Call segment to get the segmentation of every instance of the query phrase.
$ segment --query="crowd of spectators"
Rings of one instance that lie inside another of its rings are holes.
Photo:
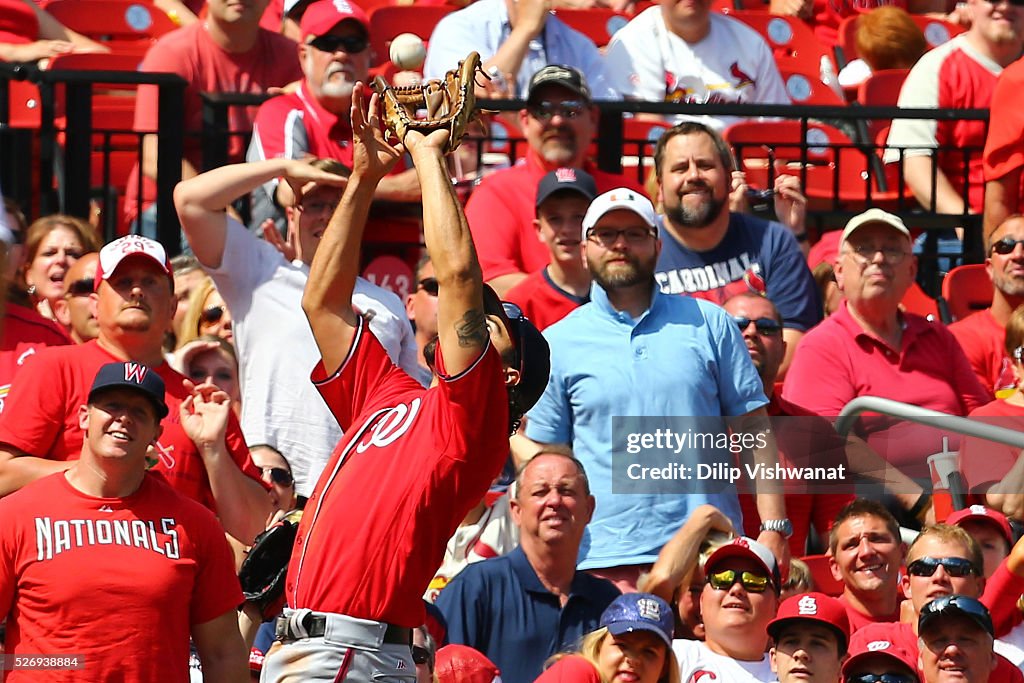
[[[76,638],[103,605],[124,601],[127,647],[171,660],[162,674],[149,661],[125,667],[124,680],[185,680],[191,638],[194,680],[352,680],[535,681],[927,683],[1024,681],[1024,484],[1021,449],[947,429],[868,414],[840,435],[836,418],[857,397],[874,396],[1020,431],[1024,407],[1024,217],[1018,214],[1024,130],[1012,90],[1020,78],[1024,9],[1012,1],[971,0],[955,9],[923,1],[877,11],[911,38],[893,65],[911,67],[899,103],[911,107],[994,109],[990,134],[980,121],[895,120],[888,135],[913,196],[940,214],[982,214],[991,305],[949,326],[904,310],[922,249],[910,221],[867,203],[836,229],[824,278],[808,253],[807,204],[798,173],[772,173],[770,219],[749,211],[746,179],[722,133],[728,118],[659,118],[647,192],[632,178],[599,170],[591,157],[601,101],[790,103],[770,48],[757,32],[702,0],[666,1],[638,12],[603,51],[552,13],[548,0],[480,0],[446,16],[431,34],[423,76],[437,77],[474,49],[493,79],[480,93],[522,99],[526,107],[504,116],[526,139],[524,159],[480,176],[466,202],[449,184],[458,164],[441,158],[441,132],[397,142],[384,135],[367,84],[373,59],[370,16],[350,0],[233,3],[163,1],[183,26],[154,42],[139,68],[186,77],[185,131],[201,130],[199,92],[276,93],[259,108],[236,108],[230,128],[253,133],[247,150],[233,142],[227,165],[202,173],[200,138],[187,141],[174,203],[182,228],[182,245],[155,242],[157,88],[139,88],[136,129],[146,134],[126,205],[133,233],[105,243],[88,220],[57,214],[28,221],[12,201],[0,217],[5,299],[0,354],[0,520],[0,562],[0,618],[8,621],[0,653],[85,654],[81,680],[116,680],[118,634]],[[425,244],[403,298],[357,274],[368,216],[381,205],[422,212]],[[259,534],[308,504],[288,569],[283,616],[267,621],[242,600],[232,575]],[[63,52],[105,49],[59,24],[27,0],[0,0],[0,60],[33,62]],[[851,6],[778,0],[772,11],[804,18],[828,42]],[[969,25],[967,32],[925,55],[903,9]],[[83,563],[97,563],[82,590],[111,596],[68,608]],[[152,584],[132,595],[137,573],[153,574]],[[2,669],[4,680],[52,680]],[[985,147],[984,157],[934,151]]]

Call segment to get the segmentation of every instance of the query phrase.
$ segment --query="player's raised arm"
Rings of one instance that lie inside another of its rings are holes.
[[[465,216],[456,196],[442,151],[449,137],[447,130],[437,130],[425,136],[415,131],[407,132],[405,139],[417,170],[422,192],[424,239],[439,287],[438,300],[438,343],[442,351],[445,375],[457,376],[478,358],[489,340],[488,319],[484,312],[482,274]]]
[[[352,308],[352,296],[359,267],[361,241],[374,192],[381,178],[387,174],[402,155],[401,145],[395,147],[388,144],[380,130],[378,114],[378,95],[369,96],[369,105],[365,105],[366,85],[357,82],[353,90],[351,116],[353,135],[353,170],[341,200],[325,231],[310,268],[309,278],[303,294],[302,305],[328,373],[336,371],[348,354],[357,324],[356,314]]]

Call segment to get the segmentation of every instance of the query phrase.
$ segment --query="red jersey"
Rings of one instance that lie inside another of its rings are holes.
[[[774,393],[767,408],[768,415],[773,418],[790,418],[772,421],[780,462],[783,466],[810,467],[833,467],[846,464],[845,440],[840,438],[830,422],[784,400]],[[793,525],[793,534],[788,540],[792,556],[797,557],[806,554],[807,537],[812,524],[821,538],[825,537],[839,511],[854,499],[851,481],[817,482],[811,492],[806,481],[786,480],[784,497],[786,513]],[[754,539],[759,535],[761,522],[753,493],[740,492],[739,498],[745,535]]]
[[[37,40],[39,36],[39,27],[37,17],[31,6],[20,0],[0,0],[0,43],[19,44],[25,44]]]
[[[348,115],[340,117],[322,107],[309,91],[304,79],[297,91],[272,98],[259,107],[253,126],[252,146],[258,152],[255,158],[268,159],[283,157],[295,158],[289,151],[293,148],[296,136],[300,134],[305,144],[305,152],[319,158],[332,158],[351,168],[352,164],[352,132]]]
[[[872,617],[861,612],[848,602],[845,595],[841,595],[836,599],[841,602],[846,610],[850,627],[852,633],[872,623],[881,623],[898,622],[900,615],[899,603],[894,614],[880,617]]]
[[[528,319],[541,331],[563,318],[576,308],[589,301],[589,297],[578,297],[562,289],[551,280],[546,267],[530,274],[506,293],[504,299],[518,305]]]
[[[228,53],[213,42],[202,20],[164,35],[149,49],[140,66],[140,71],[173,73],[185,78],[184,108],[185,156],[197,170],[201,170],[201,141],[197,133],[203,130],[201,92],[263,94],[269,87],[284,86],[303,77],[298,60],[296,43],[281,35],[261,28],[254,47],[245,53]],[[138,89],[134,124],[135,130],[142,132],[157,131],[158,87],[142,85]],[[228,129],[232,132],[247,132],[251,130],[257,107],[230,107]],[[137,217],[137,164],[127,182],[125,209],[128,221]],[[241,136],[231,136],[229,143],[229,160],[241,161],[245,152]],[[147,205],[156,198],[156,185],[150,178],[144,176],[144,201]]]
[[[186,683],[189,679],[189,636],[191,629],[235,609],[243,600],[229,547],[219,524],[208,510],[178,494],[157,476],[147,474],[137,492],[125,498],[93,498],[70,486],[63,472],[43,478],[0,500],[0,616],[7,616],[6,654],[80,655],[85,661],[82,670],[4,671],[5,683],[117,681],[123,683],[162,681]]]
[[[990,119],[983,159],[984,177],[986,181],[998,179],[1024,166],[1024,108],[1020,104],[1020,94],[1024,89],[1024,60],[1018,60],[1004,69],[997,82],[991,98]]]
[[[1004,342],[1005,328],[994,319],[989,308],[972,314],[965,318],[949,325],[949,329],[960,344],[973,370],[984,387],[995,397],[1003,398],[1007,392],[1012,393],[1016,383],[1012,370],[1012,363],[1006,354]]]
[[[1016,462],[1020,454],[1020,449],[971,437],[963,437],[959,452],[959,468],[968,491],[982,492],[1005,476]],[[969,417],[982,420],[987,423],[1016,430],[1024,430],[1024,407],[1008,403],[1004,400],[996,400],[971,412]]]
[[[467,512],[480,501],[505,462],[508,452],[508,402],[498,354],[489,346],[473,365],[455,377],[446,377],[439,346],[436,360],[440,384],[427,390],[391,362],[380,343],[361,321],[348,357],[340,369],[329,377],[320,363],[311,376],[345,434],[329,460],[305,508],[288,571],[286,587],[287,604],[296,609],[304,608],[380,621],[411,628],[425,621],[422,595],[443,559],[445,546]]]
[[[539,181],[550,170],[531,147],[525,157],[514,166],[486,176],[472,194],[464,209],[479,257],[485,281],[512,273],[530,273],[541,269],[551,261],[548,247],[538,240],[533,222],[536,216],[536,192]],[[634,181],[626,176],[604,172],[588,161],[583,168],[593,176],[599,194],[621,187],[626,187],[646,196],[646,192]]]
[[[80,456],[84,434],[78,423],[78,408],[87,402],[88,393],[96,374],[102,365],[121,360],[102,348],[95,339],[82,345],[41,350],[33,361],[22,368],[13,384],[3,413],[0,417],[0,443],[8,444],[28,454],[55,460],[74,460]],[[178,492],[215,510],[214,500],[202,457],[180,424],[179,406],[189,394],[184,385],[184,377],[164,363],[154,369],[165,382],[165,400],[170,413],[162,421],[163,432],[157,444],[159,461],[153,469],[162,473]],[[252,464],[237,418],[231,413],[226,438],[231,456],[245,474],[260,482],[261,471]]]
[[[14,377],[23,364],[34,356],[37,351],[48,346],[61,346],[73,343],[67,333],[52,321],[45,318],[33,309],[8,302],[3,313],[3,334],[0,343],[0,412],[2,412],[5,400]]]

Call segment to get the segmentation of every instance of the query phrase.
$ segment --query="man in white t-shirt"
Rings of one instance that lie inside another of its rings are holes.
[[[711,11],[711,0],[696,0],[684,3],[665,0],[660,5],[645,10],[616,33],[607,48],[606,63],[612,85],[624,99],[658,102],[791,104],[770,48],[757,32],[740,21]],[[737,117],[700,117],[703,122],[721,129],[736,121]]]
[[[178,184],[174,195],[182,228],[197,258],[213,279],[234,317],[234,338],[240,362],[240,380],[243,395],[241,425],[248,443],[270,444],[285,455],[292,468],[297,494],[309,496],[329,455],[343,433],[308,377],[320,356],[300,304],[312,260],[326,226],[340,199],[344,178],[299,160],[274,159],[222,167]],[[352,299],[394,362],[416,378],[419,374],[414,336],[402,302],[392,293],[358,277]],[[223,210],[234,200],[276,177],[282,177],[298,190],[299,203],[286,209],[288,225],[287,244],[275,246],[261,240]],[[286,258],[278,247],[287,251],[293,260]]]
[[[713,681],[728,681],[732,683],[769,683],[778,680],[771,668],[767,648],[769,638],[767,628],[775,616],[779,605],[780,573],[775,557],[767,547],[748,537],[739,537],[719,547],[705,562],[706,582],[699,599],[705,630],[705,641],[673,640],[673,649],[681,667],[681,680],[685,683],[709,683]]]

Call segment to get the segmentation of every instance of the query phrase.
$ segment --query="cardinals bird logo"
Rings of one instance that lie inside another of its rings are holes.
[[[755,86],[755,81],[749,75],[739,68],[738,62],[733,62],[730,68],[730,72],[731,76],[738,80],[735,87],[738,89],[749,86]]]

